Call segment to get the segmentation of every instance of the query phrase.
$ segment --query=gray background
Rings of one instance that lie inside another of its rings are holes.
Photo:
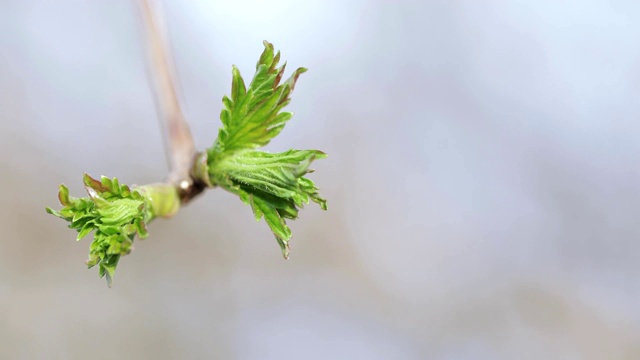
[[[308,66],[293,96],[294,119],[268,149],[319,148],[331,156],[316,163],[313,177],[329,200],[328,213],[309,205],[293,225],[292,258],[285,262],[265,223],[254,223],[250,208],[222,190],[208,192],[171,219],[153,222],[149,239],[136,242],[134,252],[121,261],[112,290],[84,265],[90,239],[78,243],[62,221],[44,213],[44,206],[57,206],[56,189],[63,182],[80,196],[82,174],[117,176],[126,184],[160,181],[166,172],[161,132],[147,74],[136,6],[130,1],[0,0],[0,359],[205,359],[640,359],[640,171],[640,1],[269,1],[167,1],[164,8],[187,116],[200,149],[209,145],[216,135],[222,95],[229,92],[231,63],[250,77],[265,38],[274,43],[291,67]]]

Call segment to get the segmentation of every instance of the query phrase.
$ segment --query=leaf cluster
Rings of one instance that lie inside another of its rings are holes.
[[[207,152],[208,160],[209,182],[239,195],[242,201],[250,205],[257,221],[264,217],[281,248],[284,258],[288,257],[291,232],[284,219],[296,219],[300,208],[311,200],[319,204],[322,209],[326,209],[326,200],[321,198],[314,183],[303,175],[313,171],[308,168],[313,161],[327,156],[319,150],[291,150],[280,153],[271,153],[254,150],[266,145],[281,132],[287,121],[292,118],[293,113],[282,111],[290,103],[290,96],[300,75],[305,72],[305,68],[297,68],[288,79],[281,83],[286,65],[278,66],[280,59],[280,52],[275,52],[272,44],[264,41],[265,48],[256,66],[256,71],[248,87],[237,68],[232,67],[232,86],[231,95],[223,98],[224,107],[221,112],[220,117],[222,124],[215,143]]]
[[[235,65],[232,69],[232,87],[230,96],[223,96],[223,108],[220,115],[222,125],[212,146],[194,160],[191,177],[200,186],[219,186],[237,195],[245,203],[251,206],[256,221],[264,218],[281,248],[284,258],[288,257],[291,232],[286,219],[296,219],[302,207],[312,201],[326,211],[327,205],[312,180],[304,176],[313,171],[310,166],[314,160],[325,158],[326,154],[317,150],[290,150],[278,153],[272,153],[256,150],[268,143],[280,133],[293,114],[283,110],[291,101],[290,97],[298,78],[307,69],[298,67],[287,80],[282,81],[286,64],[280,65],[280,52],[275,52],[273,45],[265,41],[265,47],[256,66],[256,71],[248,87]],[[89,268],[98,265],[100,278],[105,276],[110,287],[119,259],[131,251],[136,236],[142,239],[148,236],[146,225],[156,217],[172,217],[185,201],[181,188],[171,183],[149,184],[132,189],[125,185],[120,185],[117,179],[104,177],[98,180],[85,174],[83,180],[88,196],[80,198],[70,197],[68,188],[63,185],[59,187],[58,197],[63,208],[58,211],[46,207],[47,212],[67,221],[70,227],[78,232],[77,241],[93,232],[87,264]]]
[[[85,174],[83,180],[88,197],[78,198],[70,196],[68,188],[62,184],[59,188],[58,198],[63,208],[58,211],[46,207],[47,212],[65,220],[69,222],[69,227],[78,231],[77,241],[81,239],[93,231],[94,233],[87,262],[89,268],[99,264],[99,274],[101,278],[105,276],[110,287],[120,257],[129,253],[136,235],[142,239],[148,236],[146,225],[154,216],[144,196],[136,190],[132,190],[126,185],[120,185],[117,178],[110,179],[104,176],[99,181]]]

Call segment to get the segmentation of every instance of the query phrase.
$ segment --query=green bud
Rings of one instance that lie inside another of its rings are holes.
[[[145,224],[154,218],[154,209],[158,208],[164,210],[169,208],[175,213],[172,206],[152,202],[151,197],[143,197],[137,189],[131,190],[127,185],[120,185],[116,178],[110,179],[103,176],[100,181],[85,174],[83,181],[89,197],[75,198],[69,196],[68,188],[61,184],[58,198],[63,208],[58,212],[47,207],[47,212],[65,220],[69,222],[69,227],[78,231],[78,241],[93,231],[93,240],[91,244],[87,264],[89,268],[99,264],[99,274],[102,278],[105,274],[110,287],[120,256],[128,254],[131,250],[133,241],[136,236],[143,238],[147,236]],[[154,191],[144,190],[154,194],[152,198],[157,200],[169,198],[171,196],[156,196]]]

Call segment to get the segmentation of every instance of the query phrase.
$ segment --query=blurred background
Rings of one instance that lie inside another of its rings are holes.
[[[275,44],[291,67],[309,67],[296,88],[290,108],[297,115],[266,149],[315,148],[328,152],[330,158],[316,162],[313,177],[329,201],[328,213],[310,204],[293,223],[292,258],[286,262],[264,222],[254,223],[250,208],[223,190],[208,191],[171,220],[156,220],[150,227],[151,237],[135,244],[135,252],[121,260],[112,289],[84,264],[91,239],[77,243],[64,222],[45,213],[45,206],[57,207],[57,186],[65,182],[76,197],[83,194],[81,174],[116,176],[125,184],[142,184],[160,180],[167,174],[162,138],[147,69],[138,11],[133,1],[0,0],[0,316],[0,359],[542,359],[640,359],[640,1],[319,1],[165,1],[163,8],[187,116],[200,150],[210,145],[217,133],[222,95],[229,92],[232,63],[250,78],[265,38]]]

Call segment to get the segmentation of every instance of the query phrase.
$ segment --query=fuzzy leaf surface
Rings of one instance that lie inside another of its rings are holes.
[[[306,68],[297,68],[286,81],[280,83],[287,64],[277,67],[280,60],[280,52],[274,53],[273,45],[265,41],[265,48],[256,66],[255,75],[247,88],[238,68],[232,67],[232,88],[230,96],[223,96],[224,107],[221,112],[220,117],[223,126],[219,131],[217,141],[210,154],[215,157],[216,153],[236,151],[242,149],[252,149],[266,145],[273,138],[281,132],[286,122],[292,118],[292,113],[282,111],[285,106],[289,104],[291,95],[299,75],[305,72]]]
[[[312,201],[317,203],[326,211],[326,200],[319,195],[318,189],[312,181],[304,175],[310,172],[309,166],[314,160],[326,157],[323,152],[316,150],[291,150],[280,153],[272,153],[254,150],[266,145],[280,133],[293,114],[282,110],[290,103],[290,96],[298,78],[307,69],[299,68],[285,81],[281,83],[286,65],[278,66],[281,52],[275,52],[272,44],[264,41],[265,48],[258,60],[253,78],[247,87],[237,67],[232,67],[232,85],[231,94],[223,98],[223,108],[220,115],[222,126],[219,130],[218,137],[213,145],[207,152],[207,164],[210,184],[217,185],[238,195],[243,202],[251,206],[256,220],[264,219],[273,233],[282,250],[284,257],[288,257],[291,231],[284,219],[297,219],[300,208]]]
[[[129,253],[136,235],[141,238],[145,238],[148,234],[146,230],[146,224],[154,217],[145,197],[139,192],[131,189],[126,185],[120,185],[117,179],[104,177],[100,181],[85,174],[83,181],[89,197],[79,198],[70,197],[67,186],[60,185],[58,197],[63,208],[58,211],[46,207],[47,212],[69,222],[69,227],[78,231],[77,241],[81,239],[90,233],[94,231],[93,240],[90,246],[89,257],[86,262],[89,268],[98,265],[100,278],[106,276],[107,282],[110,287],[120,257]]]

